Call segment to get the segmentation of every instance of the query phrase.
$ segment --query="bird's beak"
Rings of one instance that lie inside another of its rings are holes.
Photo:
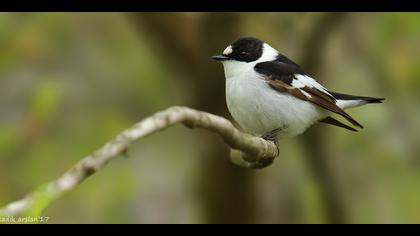
[[[211,58],[218,61],[223,61],[231,59],[230,58],[226,56],[222,55],[215,55],[217,56],[212,56]]]

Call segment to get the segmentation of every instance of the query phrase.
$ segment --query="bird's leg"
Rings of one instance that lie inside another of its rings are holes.
[[[266,139],[264,140],[270,141],[276,144],[277,146],[277,133],[283,128],[277,128],[262,135],[261,138]]]

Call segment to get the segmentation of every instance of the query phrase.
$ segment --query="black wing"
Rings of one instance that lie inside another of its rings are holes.
[[[296,63],[287,63],[283,60],[277,60],[275,61],[263,62],[256,64],[255,71],[263,75],[270,87],[280,92],[286,92],[300,99],[308,101],[330,111],[342,116],[354,125],[363,128],[363,126],[355,120],[342,109],[336,105],[336,100],[327,90],[323,90],[321,85],[320,85],[314,80],[303,81],[296,78],[296,75],[301,75],[309,77]],[[297,87],[293,85],[300,85]]]
[[[263,62],[256,64],[254,68],[256,72],[257,72],[266,76],[270,76],[271,80],[280,80],[289,85],[292,86],[293,79],[295,79],[294,75],[297,74],[302,74],[304,75],[305,73],[302,68],[295,64],[286,63],[278,60],[274,61]]]

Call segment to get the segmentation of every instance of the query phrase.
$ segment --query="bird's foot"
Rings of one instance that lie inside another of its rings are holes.
[[[277,136],[278,132],[282,130],[282,128],[277,128],[262,135],[261,138],[263,138],[265,140],[272,142],[276,145],[277,149],[277,153],[279,153],[278,143]],[[265,168],[266,167],[272,164],[274,160],[274,156],[273,158],[259,160],[254,163],[252,168],[257,169]]]

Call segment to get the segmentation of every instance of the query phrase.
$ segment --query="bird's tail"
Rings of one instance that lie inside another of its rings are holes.
[[[334,92],[330,92],[332,96],[334,96],[337,100],[337,104],[340,108],[345,109],[359,106],[364,105],[370,103],[382,103],[385,98],[377,98],[373,97],[359,96],[344,94]]]

